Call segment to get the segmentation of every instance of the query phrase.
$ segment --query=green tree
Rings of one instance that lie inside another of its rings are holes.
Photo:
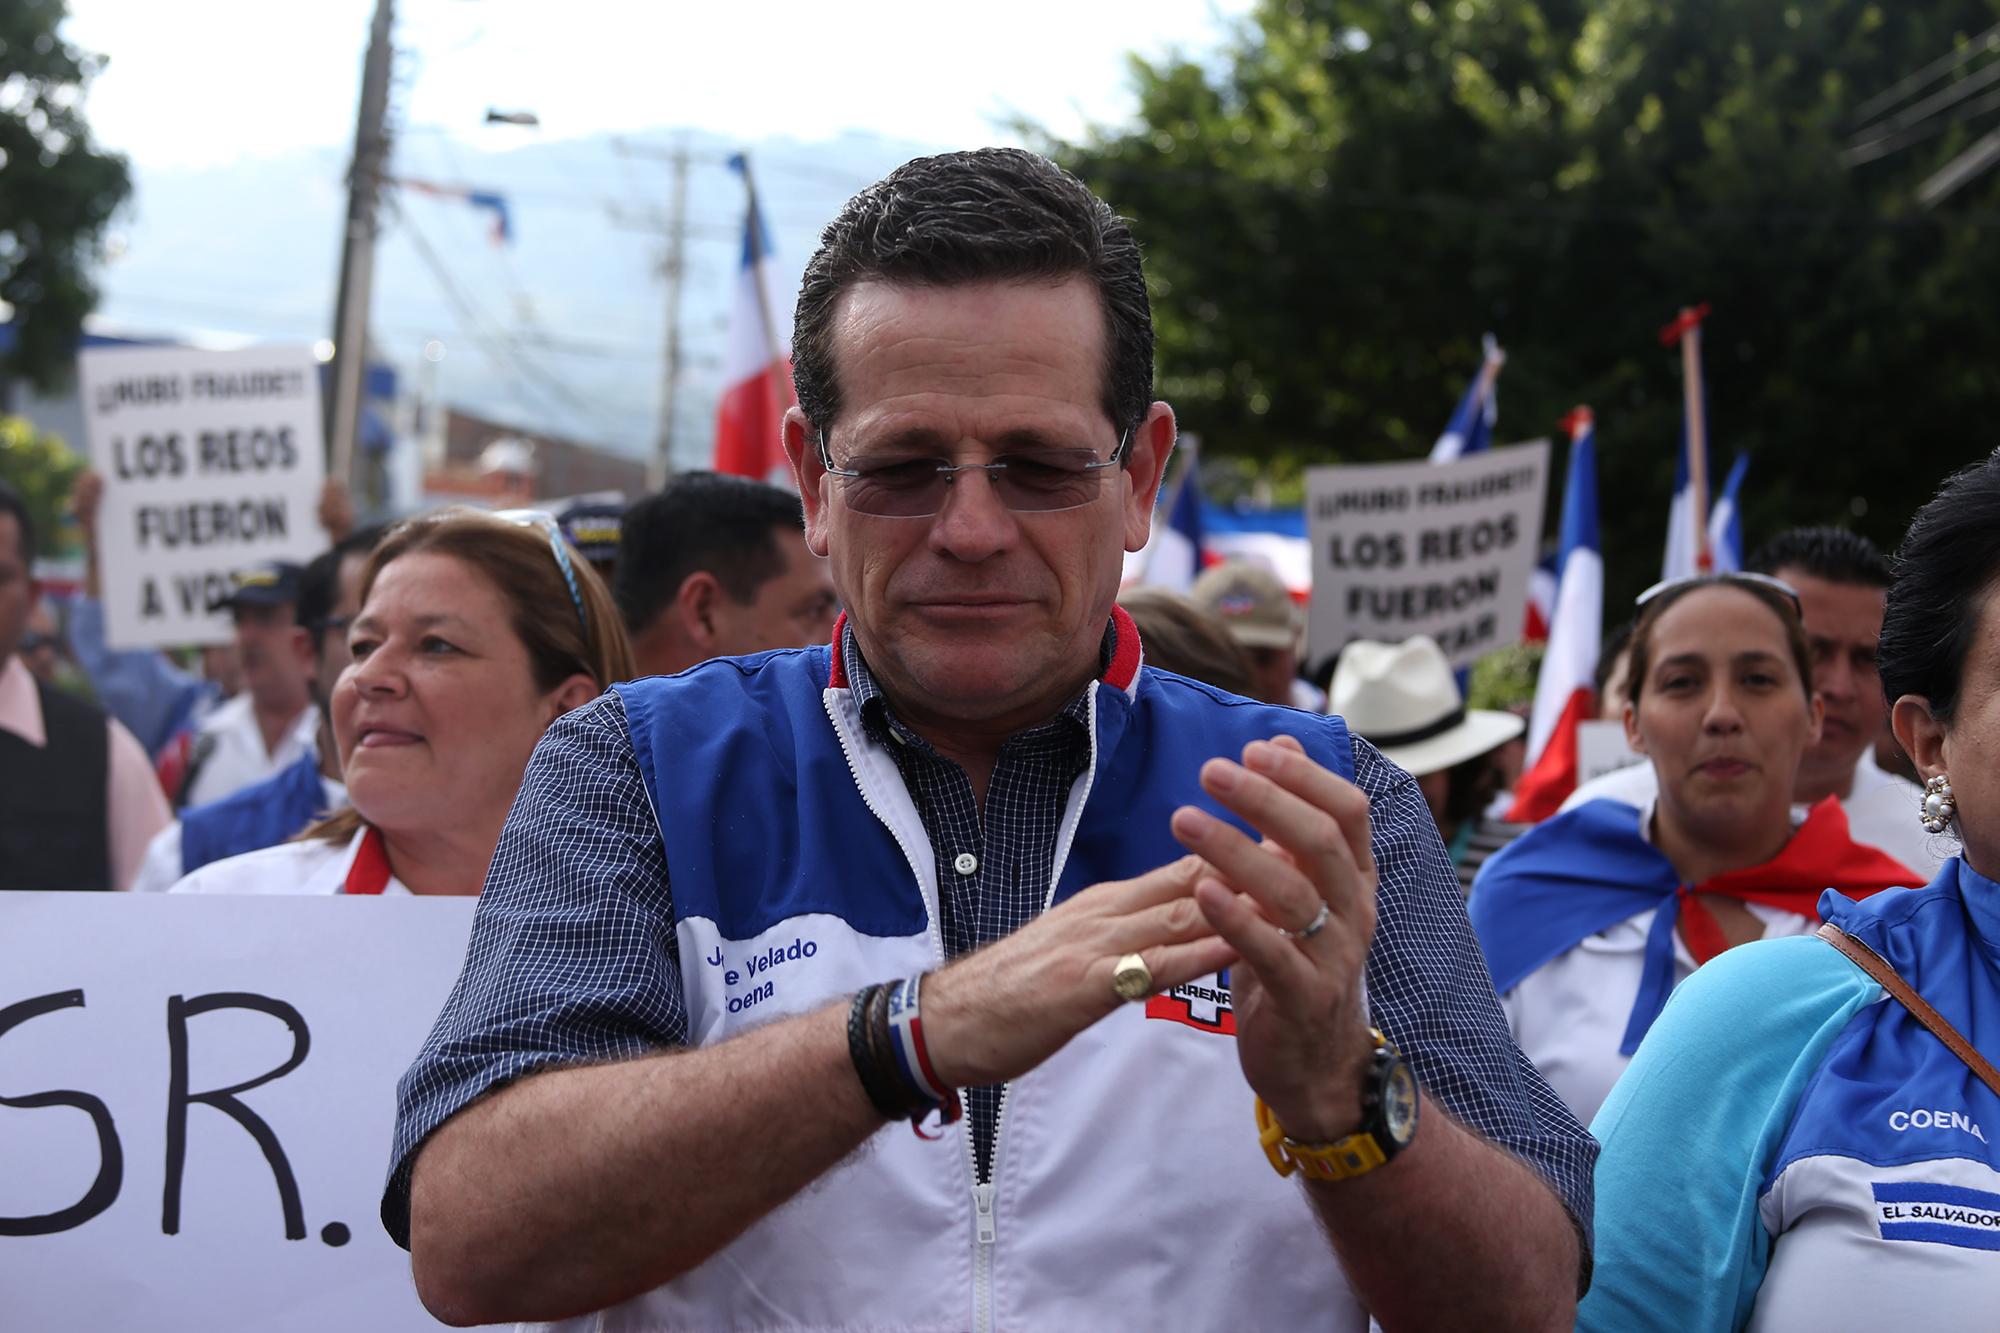
[[[1864,101],[2000,19],[1993,0],[1902,6],[1859,0],[1266,0],[1214,57],[1134,61],[1139,126],[1050,147],[1133,219],[1148,256],[1158,318],[1160,387],[1213,457],[1236,454],[1282,479],[1306,463],[1421,457],[1478,361],[1478,334],[1492,328],[1511,353],[1501,386],[1503,437],[1541,436],[1578,400],[1598,408],[1604,529],[1614,599],[1650,581],[1657,570],[1681,413],[1678,361],[1655,337],[1681,305],[1712,302],[1705,361],[1715,468],[1750,449],[1745,525],[1751,541],[1793,522],[1851,521],[1888,543],[1947,471],[1992,446],[1981,425],[2000,411],[2000,380],[1983,363],[1998,344],[2000,178],[1979,183],[1931,214],[1915,203],[1915,184],[1984,130],[1969,123],[1876,162],[1850,168],[1841,155]]]
[[[36,527],[42,557],[68,553],[58,549],[66,529],[62,523],[76,479],[87,466],[57,435],[39,431],[24,418],[0,416],[0,478],[21,493]]]
[[[67,382],[83,318],[94,305],[98,294],[89,274],[105,227],[131,190],[125,159],[95,149],[82,110],[83,94],[102,60],[76,49],[57,32],[66,15],[65,0],[9,0],[0,6],[0,301],[12,307],[15,338],[4,367],[46,388]]]

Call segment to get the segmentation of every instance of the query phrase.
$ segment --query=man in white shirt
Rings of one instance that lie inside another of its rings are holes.
[[[1875,654],[1891,575],[1881,551],[1865,538],[1844,528],[1816,527],[1786,530],[1753,553],[1747,567],[1783,580],[1798,592],[1813,663],[1813,687],[1826,706],[1821,740],[1806,750],[1795,785],[1794,800],[1802,808],[1834,795],[1842,801],[1855,841],[1877,847],[1929,879],[1955,851],[1948,838],[1926,834],[1917,818],[1922,796],[1917,786],[1877,766],[1872,750],[1885,725],[1888,706],[1876,671]],[[1645,807],[1658,793],[1653,766],[1641,762],[1584,784],[1562,805],[1565,810],[1593,799],[1610,799]]]
[[[312,747],[318,719],[309,704],[309,687],[316,668],[311,640],[296,618],[301,566],[287,562],[267,562],[240,572],[230,603],[244,681],[242,693],[214,709],[196,734],[177,803],[184,807],[207,804],[280,772]]]
[[[209,805],[190,808],[150,843],[133,891],[164,891],[206,864],[284,842],[324,815],[345,808],[347,799],[327,706],[336,680],[351,660],[346,627],[360,609],[360,586],[367,562],[384,529],[377,527],[352,533],[306,566],[300,580],[296,614],[315,651],[316,672],[313,716],[318,724],[311,746],[281,772]]]

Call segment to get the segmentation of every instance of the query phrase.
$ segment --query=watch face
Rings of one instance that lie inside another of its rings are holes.
[[[1416,1128],[1420,1099],[1417,1083],[1407,1064],[1398,1060],[1391,1069],[1385,1082],[1383,1105],[1384,1121],[1388,1133],[1397,1144],[1406,1144],[1413,1138]]]

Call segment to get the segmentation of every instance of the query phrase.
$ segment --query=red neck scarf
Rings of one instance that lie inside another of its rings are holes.
[[[1853,842],[1844,809],[1837,797],[1828,797],[1816,804],[1776,857],[1763,864],[1722,874],[1697,885],[1678,887],[1681,933],[1697,964],[1704,964],[1730,945],[1699,895],[1712,894],[1786,910],[1817,921],[1820,893],[1829,888],[1858,901],[1891,887],[1920,885],[1921,878],[1879,849]]]
[[[391,872],[382,838],[378,830],[371,825],[366,827],[342,888],[344,894],[381,895],[385,891]]]

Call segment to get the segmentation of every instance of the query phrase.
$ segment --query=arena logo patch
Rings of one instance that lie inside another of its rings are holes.
[[[1236,1031],[1227,971],[1174,987],[1149,999],[1145,1011],[1146,1018],[1177,1022],[1204,1031],[1221,1035],[1234,1035]]]

